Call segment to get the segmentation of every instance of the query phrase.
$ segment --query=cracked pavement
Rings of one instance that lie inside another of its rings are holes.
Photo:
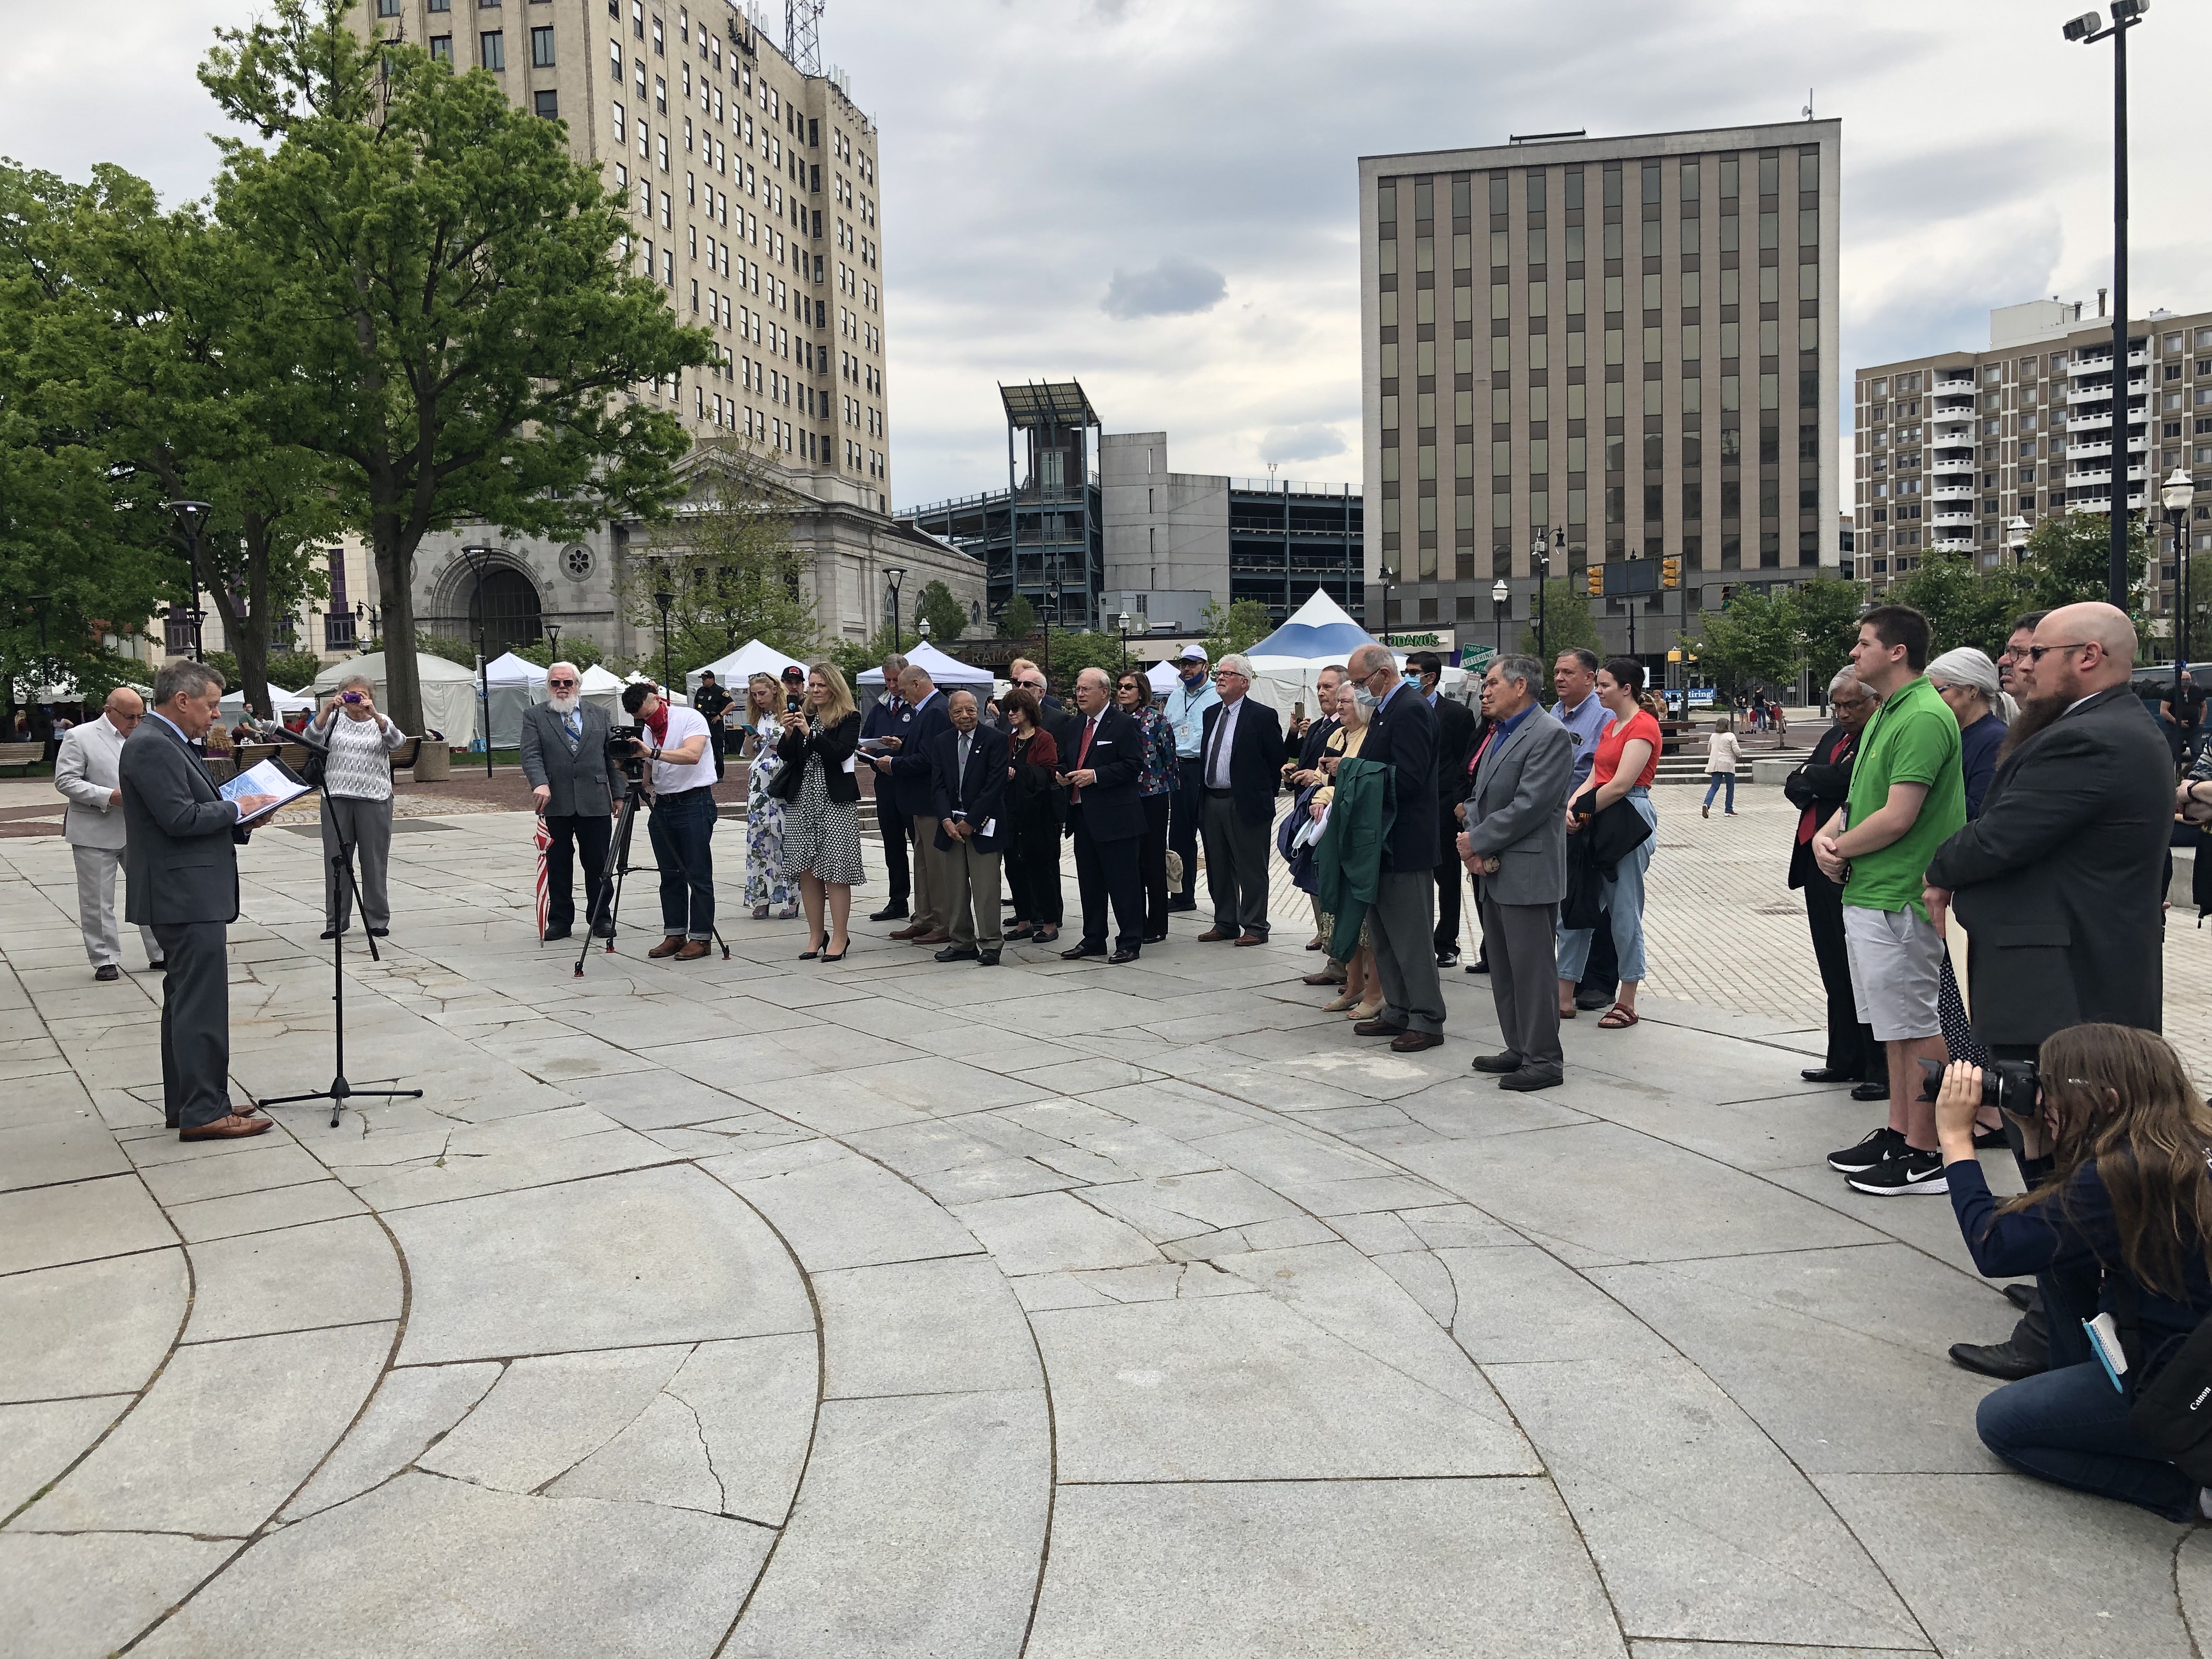
[[[351,1082],[424,1088],[423,1100],[275,1108],[277,1129],[248,1142],[181,1145],[160,1127],[157,984],[94,984],[77,940],[68,850],[50,837],[0,842],[0,1652],[13,1659],[679,1656],[1247,1656],[1472,1655],[1514,1659],[1843,1659],[1875,1654],[2185,1656],[2212,1619],[2212,1565],[2200,1533],[2007,1474],[1972,1433],[1984,1382],[1947,1364],[1949,1341],[2000,1338],[2010,1311],[1968,1264],[1945,1203],[1854,1195],[1820,1161],[1871,1121],[1839,1091],[1808,1087],[1800,969],[1742,913],[1753,850],[1736,823],[1702,898],[1688,858],[1654,888],[1654,937],[1770,964],[1771,998],[1647,999],[1632,1031],[1567,1026],[1568,1086],[1532,1097],[1501,1095],[1467,1064],[1498,1041],[1486,981],[1449,974],[1446,1044],[1407,1058],[1358,1039],[1304,986],[1303,911],[1279,899],[1275,945],[1231,952],[1195,944],[1200,917],[1124,969],[1012,946],[998,971],[937,963],[861,922],[842,963],[799,963],[804,927],[724,914],[732,959],[654,964],[650,877],[630,883],[621,952],[586,960],[531,939],[526,816],[430,817],[393,844],[394,934],[380,964],[348,941],[346,1032]],[[334,1026],[316,844],[279,832],[242,852],[246,916],[232,931],[234,1085],[275,1096],[327,1082]],[[720,836],[726,893],[742,842]]]

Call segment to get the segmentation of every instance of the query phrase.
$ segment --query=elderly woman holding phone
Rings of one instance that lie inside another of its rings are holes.
[[[339,861],[357,854],[358,884],[364,921],[372,937],[388,935],[390,917],[387,885],[393,794],[389,755],[406,740],[404,732],[375,708],[373,682],[358,673],[343,679],[332,700],[300,734],[304,743],[325,754],[321,834],[325,865],[325,939],[335,939],[350,926],[350,884],[341,875]]]

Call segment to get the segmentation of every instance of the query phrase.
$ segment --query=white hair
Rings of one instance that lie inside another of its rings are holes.
[[[2000,681],[1996,665],[1981,650],[1970,647],[1962,647],[1943,653],[1928,664],[1923,672],[1940,686],[1951,685],[1971,689],[1993,702],[2000,691]]]
[[[1215,672],[1229,672],[1241,675],[1249,681],[1256,677],[1250,658],[1241,653],[1225,653],[1214,666]]]

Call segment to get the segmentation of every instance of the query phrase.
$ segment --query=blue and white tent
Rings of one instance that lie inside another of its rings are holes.
[[[1249,653],[1262,669],[1273,665],[1267,659],[1279,658],[1301,664],[1343,662],[1358,646],[1374,642],[1370,636],[1317,586],[1309,599],[1279,629],[1252,647]]]

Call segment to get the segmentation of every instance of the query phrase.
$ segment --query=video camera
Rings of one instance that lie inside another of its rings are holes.
[[[611,725],[606,742],[606,750],[610,760],[633,782],[642,782],[645,758],[642,751],[641,728],[637,725]]]
[[[1982,1069],[1982,1103],[2019,1116],[2031,1116],[2035,1110],[2039,1088],[2039,1073],[2037,1061],[1998,1060]],[[1936,1101],[1946,1067],[1938,1062],[1924,1060],[1918,1062],[1924,1074],[1919,1100],[1929,1103]]]

